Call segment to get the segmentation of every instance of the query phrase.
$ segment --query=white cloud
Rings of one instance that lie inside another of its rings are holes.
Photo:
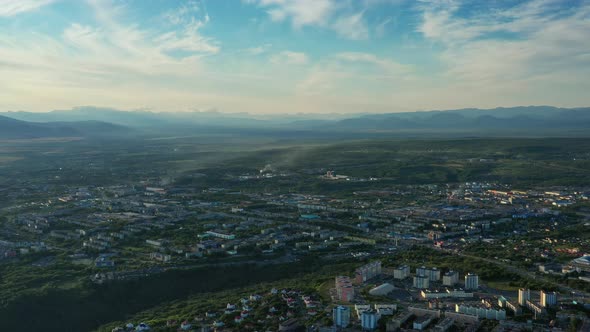
[[[336,59],[345,61],[350,62],[360,62],[372,64],[378,66],[381,71],[383,71],[387,74],[400,74],[407,73],[412,70],[411,66],[401,64],[397,62],[390,59],[381,58],[373,54],[368,53],[356,52],[343,52],[345,53],[340,53],[334,56]]]
[[[353,40],[366,39],[369,37],[369,28],[363,17],[363,11],[355,10],[352,2],[341,1],[337,0],[247,0],[246,3],[255,4],[265,9],[272,21],[278,22],[289,21],[295,29],[299,29],[307,26],[324,28],[333,30],[342,37]]]
[[[8,17],[16,15],[22,13],[35,10],[41,7],[52,3],[57,0],[0,0],[0,17]]]
[[[272,44],[265,44],[259,46],[248,48],[244,50],[246,54],[253,55],[259,55],[268,52],[272,46]]]
[[[336,1],[332,0],[259,0],[258,5],[265,8],[269,8],[267,11],[273,21],[282,21],[290,19],[294,27],[300,27],[308,25],[317,25],[321,26],[327,24],[326,20],[333,14],[337,7]]]
[[[5,86],[0,82],[0,90],[4,89],[7,97],[2,100],[0,107],[11,106],[20,98],[21,105],[43,110],[87,104],[92,100],[100,102],[113,99],[113,105],[133,108],[132,99],[136,98],[136,103],[142,103],[143,95],[165,96],[171,94],[170,90],[177,88],[182,90],[188,80],[195,79],[193,83],[205,81],[201,56],[219,53],[219,46],[215,41],[200,34],[200,30],[208,21],[205,17],[184,21],[167,31],[132,23],[123,23],[128,8],[116,5],[108,1],[88,1],[97,22],[91,25],[72,22],[60,35],[55,36],[39,32],[29,31],[26,36],[5,34],[0,35],[0,76],[11,85]],[[25,100],[23,96],[35,93],[36,98]],[[154,106],[162,106],[163,102],[156,102]]]
[[[308,64],[309,60],[308,56],[304,53],[300,52],[287,51],[283,51],[270,57],[270,61],[275,64],[294,65],[303,65]]]
[[[353,40],[361,40],[369,38],[369,31],[368,27],[366,23],[363,19],[363,12],[362,12],[347,16],[342,16],[336,19],[332,26],[335,31],[341,36]]]
[[[442,45],[446,49],[441,53],[440,58],[448,68],[447,75],[449,79],[492,90],[496,86],[509,86],[508,82],[518,84],[520,91],[533,90],[539,91],[582,72],[588,74],[590,70],[590,59],[583,56],[590,53],[590,2],[583,2],[580,7],[570,10],[563,7],[563,2],[556,0],[533,0],[505,10],[497,10],[466,17],[459,16],[457,12],[462,4],[457,1],[448,2],[442,7],[440,2],[423,4],[422,23],[418,29],[426,38]]]
[[[378,37],[382,37],[386,34],[386,30],[387,26],[391,24],[393,22],[393,18],[391,17],[389,17],[387,18],[375,26],[375,35]]]

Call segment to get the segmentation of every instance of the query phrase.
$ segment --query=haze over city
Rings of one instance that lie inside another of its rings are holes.
[[[0,8],[0,106],[3,110],[46,111],[91,105],[130,110],[174,111],[217,110],[223,112],[280,113],[376,113],[471,107],[492,108],[500,106],[541,105],[576,107],[590,104],[590,27],[590,2],[585,0],[476,1],[458,0],[422,1],[396,0],[229,0],[149,1],[127,0],[1,0]]]

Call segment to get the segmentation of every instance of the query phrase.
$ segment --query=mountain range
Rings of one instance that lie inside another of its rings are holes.
[[[80,137],[84,138],[95,137],[108,137],[119,136],[127,134],[131,131],[129,128],[115,124],[91,120],[74,122],[32,122],[24,121],[4,116],[0,116],[0,139],[26,139],[37,138],[60,137]]]
[[[248,132],[264,131],[281,132],[303,132],[312,134],[341,133],[409,133],[413,132],[474,134],[488,136],[493,134],[510,133],[530,134],[536,136],[556,136],[573,133],[578,136],[587,136],[590,131],[590,108],[560,108],[548,106],[525,106],[508,108],[443,110],[398,113],[346,115],[340,114],[251,115],[246,113],[194,112],[161,113],[145,111],[123,111],[109,108],[81,107],[70,110],[57,110],[45,113],[21,112],[8,112],[0,113],[0,139],[50,137],[120,137],[124,135],[142,134],[146,135],[153,134],[210,132],[232,133],[237,131]]]

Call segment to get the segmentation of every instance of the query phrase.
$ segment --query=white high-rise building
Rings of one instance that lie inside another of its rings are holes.
[[[430,287],[429,283],[430,281],[429,277],[421,275],[418,275],[413,278],[413,285],[415,288],[424,289],[428,288]]]
[[[546,292],[542,290],[540,292],[540,303],[542,307],[549,307],[557,304],[557,293],[555,292]]]
[[[452,287],[453,286],[459,282],[459,273],[456,271],[448,271],[450,272],[445,273],[443,277],[443,285]]]
[[[400,280],[408,278],[410,275],[410,270],[409,266],[405,265],[394,269],[394,278]]]
[[[465,289],[468,290],[477,290],[479,286],[479,280],[478,275],[471,273],[467,273],[469,274],[465,275]]]
[[[361,326],[363,330],[367,331],[371,331],[376,329],[377,327],[377,323],[379,319],[377,312],[374,310],[368,310],[361,313]]]
[[[518,304],[523,307],[526,306],[526,302],[530,300],[530,290],[528,289],[520,288],[518,292]]]
[[[345,306],[338,306],[333,309],[333,316],[334,326],[342,328],[347,328],[350,323],[350,314],[351,316],[350,308]]]
[[[428,268],[424,266],[423,266],[416,269],[416,275],[419,276],[427,276],[430,280],[431,281],[439,281],[441,277],[440,269],[439,271],[436,267],[430,268]]]

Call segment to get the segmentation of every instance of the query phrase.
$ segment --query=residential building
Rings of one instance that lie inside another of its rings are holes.
[[[425,289],[421,291],[422,298],[427,299],[450,298],[468,298],[473,297],[473,292],[466,292],[461,289],[448,289],[448,288],[444,290],[431,290]]]
[[[338,300],[345,302],[351,302],[354,298],[355,290],[354,292],[354,287],[349,277],[345,276],[338,276],[335,280],[335,286]]]
[[[459,273],[456,271],[449,271],[443,275],[443,285],[445,286],[449,286],[451,287],[455,285],[459,282]]]
[[[414,314],[409,312],[404,312],[406,313],[401,313],[392,319],[391,321],[387,322],[386,327],[386,331],[391,332],[397,331],[399,328],[414,316]]]
[[[479,280],[478,275],[472,273],[468,273],[465,277],[465,289],[468,290],[477,290],[479,286]]]
[[[377,322],[379,318],[377,312],[374,310],[368,310],[361,313],[361,326],[363,330],[367,331],[371,331],[376,329],[377,327]]]
[[[405,265],[399,267],[394,269],[394,278],[400,280],[402,280],[408,278],[410,275],[410,270],[409,266]]]
[[[381,261],[375,261],[360,267],[356,269],[355,274],[355,280],[357,284],[363,283],[381,274],[382,270]]]
[[[430,323],[432,322],[433,318],[432,316],[426,315],[425,316],[421,316],[416,319],[413,323],[413,329],[421,331],[427,328]]]
[[[224,239],[231,240],[235,239],[235,235],[231,234],[227,234],[219,232],[213,231],[208,231],[204,234],[211,236]]]
[[[350,308],[345,306],[338,306],[333,309],[333,318],[334,326],[341,328],[347,328],[350,323],[350,317],[351,315]]]
[[[413,287],[421,289],[424,289],[429,288],[429,284],[430,280],[429,278],[430,277],[417,275],[413,279]]]
[[[539,303],[535,303],[529,300],[527,300],[526,303],[526,307],[533,312],[535,316],[533,317],[537,318],[539,316],[544,314],[545,312],[545,308],[542,307]]]
[[[540,303],[542,307],[546,308],[557,304],[557,293],[555,292],[546,292],[542,290],[540,292]]]
[[[436,267],[432,268],[427,268],[423,266],[416,269],[416,275],[419,276],[426,276],[428,277],[430,281],[439,281],[441,276],[440,271]]]
[[[528,289],[520,288],[518,292],[518,304],[523,307],[526,306],[526,302],[530,300],[530,290]]]
[[[477,305],[455,304],[455,312],[460,313],[476,316],[481,319],[500,320],[506,320],[506,311],[503,309],[498,309],[490,308],[483,306]]]
[[[440,321],[437,325],[434,326],[433,331],[436,332],[445,332],[452,328],[455,322],[455,320],[449,317],[445,317],[444,319]]]
[[[388,316],[393,315],[393,314],[397,309],[397,305],[395,304],[375,304],[374,307],[377,312],[380,316]]]

